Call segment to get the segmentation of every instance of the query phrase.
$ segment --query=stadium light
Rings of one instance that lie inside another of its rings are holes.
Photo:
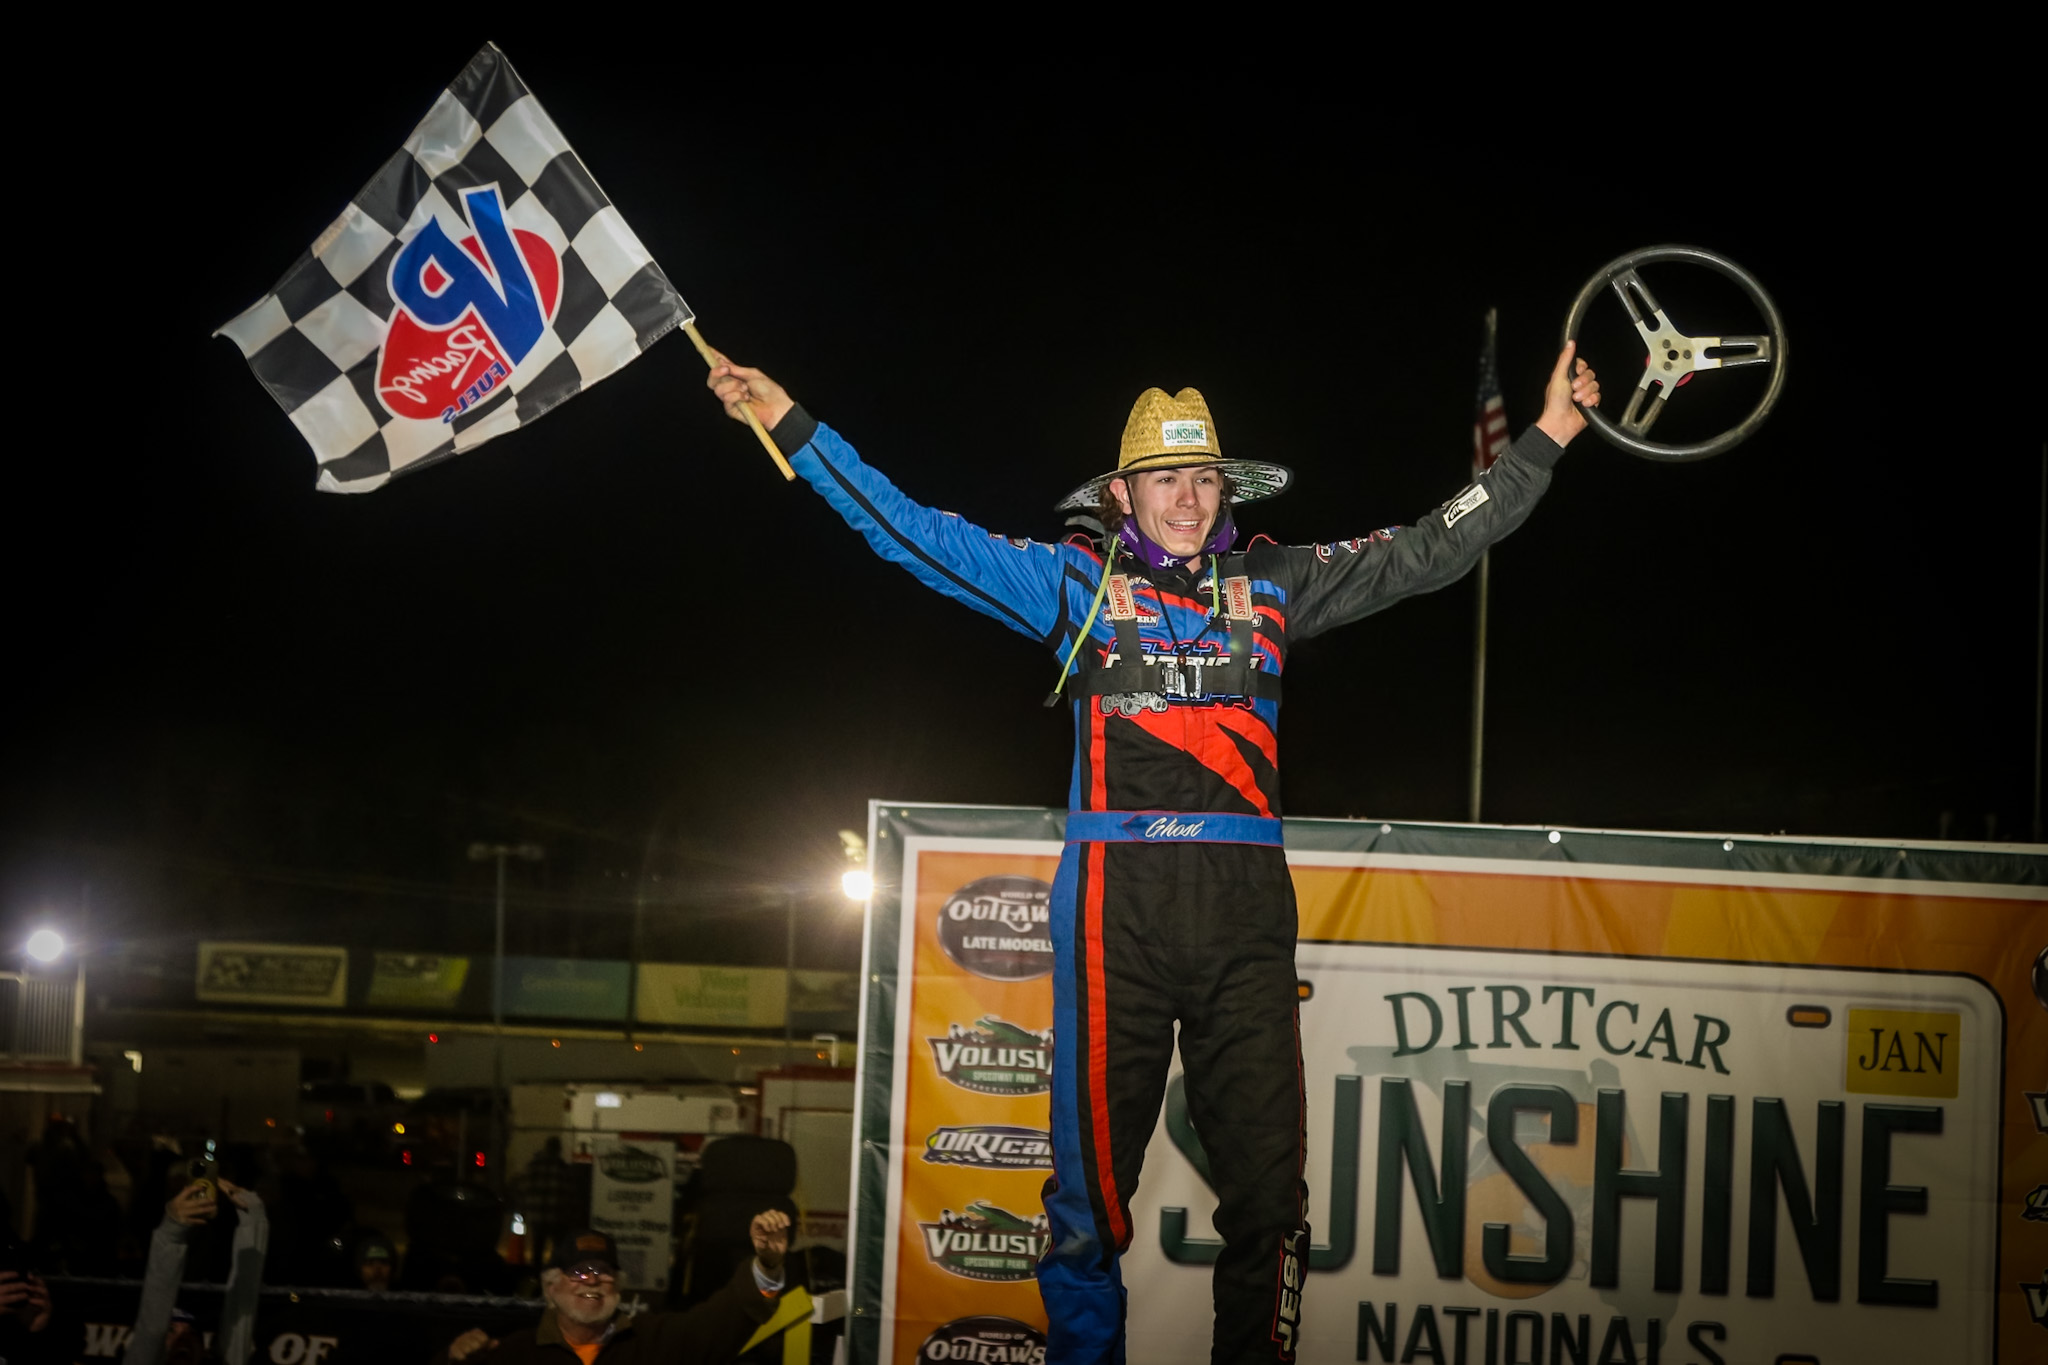
[[[33,932],[26,941],[25,950],[28,956],[38,962],[46,965],[55,961],[63,954],[67,946],[63,936],[53,929],[43,928]]]
[[[841,841],[843,854],[850,868],[842,874],[841,887],[844,894],[851,901],[865,903],[871,898],[873,891],[873,879],[867,868],[867,851],[865,839],[854,830],[842,830],[837,833]]]

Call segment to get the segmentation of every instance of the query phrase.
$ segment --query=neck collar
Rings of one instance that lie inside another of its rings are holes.
[[[1145,535],[1137,526],[1135,516],[1126,516],[1120,524],[1116,535],[1128,551],[1154,570],[1185,568],[1186,558],[1172,554]],[[1237,534],[1229,507],[1225,506],[1220,512],[1212,534],[1196,554],[1201,555],[1219,555],[1228,551],[1234,543]]]

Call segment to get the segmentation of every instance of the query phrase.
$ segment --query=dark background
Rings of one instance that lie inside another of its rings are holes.
[[[1505,401],[1516,431],[1534,418],[1568,302],[1602,261],[1651,242],[1695,241],[1741,261],[1775,293],[1793,345],[1785,399],[1755,440],[1705,464],[1658,466],[1582,436],[1529,524],[1494,552],[1485,818],[1496,822],[1920,839],[2033,836],[2042,453],[2038,383],[2023,361],[2040,299],[2024,177],[1966,136],[1985,108],[1858,105],[1850,138],[1825,89],[1766,119],[1692,117],[1641,98],[1609,109],[1352,96],[1343,82],[1220,77],[1210,98],[1147,99],[1128,82],[1024,66],[882,78],[867,63],[694,63],[688,83],[635,78],[633,51],[506,23],[494,35],[724,350],[765,367],[913,495],[1007,534],[1057,535],[1056,498],[1113,461],[1128,404],[1147,385],[1203,389],[1227,452],[1291,464],[1296,490],[1243,516],[1246,529],[1301,543],[1412,521],[1464,484],[1483,314],[1497,305]],[[465,951],[488,943],[489,870],[464,858],[471,840],[537,840],[548,861],[515,868],[515,951],[623,952],[623,910],[661,906],[648,956],[780,960],[785,891],[816,906],[800,959],[845,965],[856,930],[830,914],[842,828],[864,829],[868,798],[1046,805],[1065,800],[1070,720],[1039,708],[1056,662],[873,557],[805,486],[790,487],[702,391],[702,363],[679,336],[537,425],[364,497],[316,495],[306,446],[214,328],[259,297],[399,143],[482,37],[466,33],[393,47],[331,40],[119,59],[103,76],[131,113],[127,166],[66,154],[49,171],[79,218],[74,257],[48,256],[22,283],[51,330],[42,436],[10,452],[11,728],[0,801],[0,912],[73,915],[102,941],[243,936]],[[1289,813],[1444,820],[1465,816],[1475,591],[1470,580],[1298,649],[1285,708]],[[1669,269],[1652,277],[1678,325],[1697,333],[1757,330],[1739,296]],[[1747,409],[1755,375],[1704,375],[1681,394],[1659,436],[1700,435]],[[1617,411],[1642,354],[1611,302],[1588,347]]]

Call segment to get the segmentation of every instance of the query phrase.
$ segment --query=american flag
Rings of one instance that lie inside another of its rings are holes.
[[[1496,343],[1497,312],[1491,308],[1487,315],[1485,340],[1480,359],[1473,432],[1473,473],[1475,477],[1484,472],[1509,448],[1508,428],[1501,392]]]

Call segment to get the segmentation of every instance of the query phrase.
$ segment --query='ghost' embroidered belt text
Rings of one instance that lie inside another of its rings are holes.
[[[1066,818],[1065,837],[1067,843],[1124,842],[1167,843],[1237,843],[1282,846],[1282,820],[1275,818],[1212,812],[1185,813],[1153,811],[1071,811]]]

